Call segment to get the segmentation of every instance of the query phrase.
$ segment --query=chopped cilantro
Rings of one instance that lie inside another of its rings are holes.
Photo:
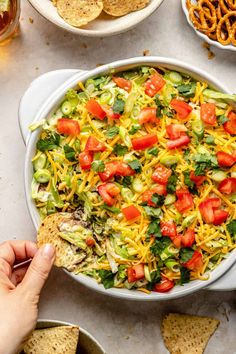
[[[121,99],[116,99],[114,102],[113,109],[114,113],[122,114],[124,112],[125,102]]]
[[[194,97],[196,89],[196,83],[193,83],[189,84],[184,84],[177,87],[177,89],[180,94],[181,95],[187,98]]]
[[[122,185],[125,187],[130,186],[132,182],[131,177],[132,176],[125,176],[124,178],[123,176]]]
[[[189,188],[190,193],[194,194],[198,194],[198,191],[196,185],[190,178],[190,171],[184,171],[183,173],[184,177],[184,181],[185,185]]]
[[[187,162],[191,161],[190,160],[190,149],[185,149],[183,155],[184,160]]]
[[[190,280],[190,270],[184,267],[181,267],[180,270],[181,277],[180,280],[180,284],[183,285],[184,283],[188,283]]]
[[[134,160],[128,163],[128,164],[135,172],[140,173],[142,170],[142,166],[139,160],[135,159],[137,160]]]
[[[160,282],[161,280],[161,276],[160,269],[156,269],[158,270],[155,270],[150,273],[151,281],[152,282],[148,282],[147,287],[148,290],[152,290],[153,289],[155,284]]]
[[[157,156],[159,151],[157,147],[153,147],[149,149],[148,148],[147,153],[150,155]]]
[[[175,193],[176,189],[176,187],[178,179],[177,175],[175,173],[171,173],[173,174],[168,178],[167,188],[167,192],[171,194],[171,193]]]
[[[106,136],[108,139],[112,139],[114,137],[119,133],[119,128],[117,126],[114,126],[110,127],[107,129]]]
[[[143,207],[146,214],[151,217],[155,218],[159,218],[161,213],[161,209],[159,208],[155,208],[147,206],[145,206]]]
[[[232,237],[236,236],[236,219],[234,220],[233,220],[227,224],[227,229],[230,234]]]
[[[66,159],[72,162],[74,162],[76,160],[75,155],[75,150],[67,144],[64,147],[64,151]]]
[[[147,234],[150,236],[158,237],[162,237],[160,225],[160,221],[156,219],[152,220],[148,227]]]
[[[105,165],[103,161],[100,160],[96,160],[92,162],[92,170],[95,172],[104,172],[105,169]]]
[[[215,145],[215,138],[211,135],[210,135],[206,137],[205,142],[209,145]]]
[[[137,131],[141,129],[141,125],[139,124],[133,124],[131,127],[130,131],[129,129],[129,134],[134,135]]]
[[[113,153],[117,155],[118,156],[124,156],[128,151],[128,150],[127,146],[122,145],[120,144],[116,144],[113,149]]]
[[[108,289],[113,287],[114,285],[114,279],[115,273],[114,275],[111,271],[107,270],[98,270],[98,273],[101,279],[101,281],[105,289]]]
[[[120,209],[112,206],[108,206],[107,204],[104,204],[100,207],[103,207],[101,208],[109,211],[115,214],[119,214],[120,213]]]
[[[218,167],[218,162],[216,156],[209,154],[195,154],[193,158],[195,161],[195,170],[194,172],[196,176],[203,175],[205,175],[206,169],[214,168]]]
[[[181,263],[184,263],[189,261],[192,257],[194,253],[194,250],[191,248],[181,248],[180,253],[180,259]]]
[[[151,200],[156,206],[162,206],[164,204],[165,198],[163,195],[160,195],[156,193],[152,195]]]
[[[229,120],[224,114],[218,117],[217,118],[218,123],[221,125],[222,125],[228,121]]]
[[[43,152],[55,149],[60,145],[60,135],[56,133],[51,133],[44,139],[42,139],[38,140],[37,145],[37,149]]]
[[[150,248],[151,252],[156,256],[162,253],[163,250],[171,244],[171,242],[170,238],[166,237],[162,237],[154,240],[156,241],[153,244]]]

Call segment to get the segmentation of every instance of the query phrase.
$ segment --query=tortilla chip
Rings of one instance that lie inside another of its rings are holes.
[[[56,213],[46,217],[40,227],[38,232],[37,239],[39,247],[47,243],[53,244],[56,250],[56,258],[54,264],[58,267],[63,267],[71,271],[75,269],[81,258],[80,254],[76,253],[72,245],[63,239],[58,235],[59,231],[58,226],[64,222],[64,221],[68,221],[72,219],[72,214],[68,213]]]
[[[76,27],[80,27],[85,25],[99,16],[103,9],[103,0],[57,0],[57,10],[60,16],[69,24]]]
[[[165,344],[167,348],[171,354],[199,354],[203,353],[206,346],[210,338],[217,328],[220,322],[217,320],[212,318],[172,313],[166,315],[162,322],[162,334]]]
[[[150,0],[132,0],[134,1],[128,0],[103,0],[103,6],[104,6],[103,10],[108,14],[114,16],[121,16],[125,15],[134,11],[140,10],[144,8],[149,4]]]
[[[79,336],[79,327],[75,326],[60,326],[51,328],[35,330],[30,337],[25,345],[24,350],[25,354],[54,354],[52,353],[61,354],[76,354]]]

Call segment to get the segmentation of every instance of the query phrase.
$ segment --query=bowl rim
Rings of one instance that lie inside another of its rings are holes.
[[[227,93],[231,92],[216,79],[208,73],[189,64],[184,63],[176,59],[160,57],[139,57],[121,60],[108,64],[102,66],[88,72],[75,74],[56,90],[47,100],[38,112],[34,121],[39,121],[51,114],[59,103],[68,89],[74,87],[78,81],[85,81],[89,78],[99,75],[115,71],[121,71],[142,65],[159,66],[167,67],[187,73],[196,78],[200,78],[207,81],[213,87]],[[145,301],[153,301],[171,299],[181,297],[189,294],[208,286],[217,280],[232,267],[236,260],[236,249],[229,254],[229,255],[211,274],[210,279],[204,281],[200,280],[196,280],[182,286],[177,286],[168,293],[163,294],[159,293],[144,294],[136,290],[132,290],[112,288],[107,290],[93,279],[82,274],[76,275],[65,270],[65,272],[78,282],[94,290],[103,294],[128,300]],[[32,169],[31,158],[35,150],[35,144],[40,131],[35,131],[30,133],[26,148],[24,174],[25,192],[28,209],[35,227],[37,230],[39,223],[39,217],[34,203],[30,195],[30,187],[32,175]]]
[[[75,34],[83,36],[92,37],[106,37],[116,35],[130,30],[136,26],[150,16],[160,7],[164,0],[155,0],[145,7],[145,8],[120,17],[119,18],[128,16],[138,12],[140,14],[137,20],[132,20],[126,21],[125,25],[117,28],[110,31],[102,30],[93,30],[84,28],[80,28],[72,26],[67,23],[63,19],[63,24],[60,24],[53,15],[51,16],[47,11],[42,8],[37,0],[28,0],[35,10],[42,16],[58,27]],[[119,17],[115,17],[115,19],[117,18]]]
[[[206,35],[201,32],[195,28],[192,22],[189,17],[189,13],[186,4],[186,0],[181,0],[182,4],[182,8],[185,15],[188,23],[199,37],[203,39],[206,42],[220,49],[234,51],[236,51],[236,46],[231,45],[233,44],[227,45],[225,46],[220,43],[217,41],[211,39]]]
[[[100,350],[102,352],[105,354],[106,354],[105,350],[102,346],[92,334],[80,326],[76,324],[70,322],[59,320],[50,319],[38,318],[36,326],[35,330],[36,329],[41,329],[36,327],[39,325],[49,324],[53,327],[64,326],[78,326],[79,328],[80,333],[81,333],[90,339]]]

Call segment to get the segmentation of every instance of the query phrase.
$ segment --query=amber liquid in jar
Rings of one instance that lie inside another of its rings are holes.
[[[0,11],[0,42],[1,42],[13,36],[17,30],[19,21],[19,15],[20,11],[19,6],[19,0],[10,0],[10,6],[8,11],[3,11],[5,12]]]

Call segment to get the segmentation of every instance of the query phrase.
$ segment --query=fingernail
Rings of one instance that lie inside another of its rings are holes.
[[[53,258],[55,253],[55,249],[53,245],[49,244],[45,244],[42,248],[41,250],[43,257],[50,259],[52,259]]]

